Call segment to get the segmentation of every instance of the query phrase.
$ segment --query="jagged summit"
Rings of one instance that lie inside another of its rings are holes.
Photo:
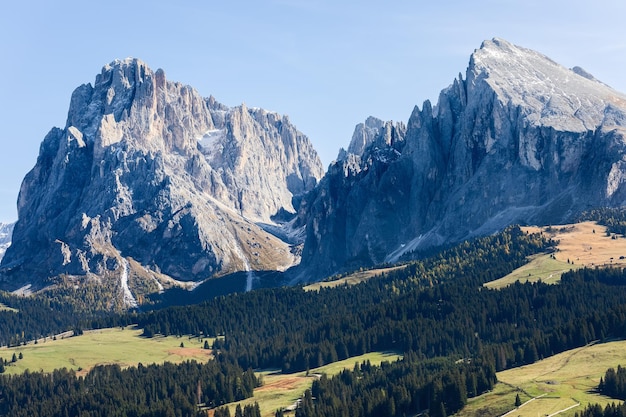
[[[30,283],[35,288],[46,287],[54,277],[63,276],[76,282],[101,281],[115,289],[125,305],[134,305],[133,294],[156,291],[164,286],[181,285],[236,271],[285,269],[299,261],[287,243],[266,232],[263,227],[282,228],[272,220],[276,214],[295,213],[300,196],[314,187],[323,174],[321,161],[307,138],[292,125],[287,117],[242,105],[230,108],[219,103],[212,97],[205,99],[193,88],[167,79],[163,70],[152,71],[142,60],[128,58],[105,65],[93,84],[82,84],[72,95],[65,129],[53,128],[43,141],[37,163],[24,179],[18,200],[18,217],[13,242],[0,265],[5,287],[12,289]]]
[[[542,54],[496,38],[485,42],[471,55],[465,76],[459,75],[450,86],[442,90],[436,106],[426,101],[421,109],[416,106],[408,121],[402,141],[377,141],[368,126],[372,121],[356,126],[353,144],[358,155],[347,153],[331,165],[327,174],[306,200],[307,236],[302,255],[301,278],[319,277],[365,265],[396,261],[406,253],[494,232],[514,223],[554,224],[571,220],[581,211],[593,207],[623,205],[626,201],[626,102],[624,96],[579,69],[567,69]]]
[[[581,132],[593,130],[601,124],[617,124],[611,120],[613,108],[626,109],[626,96],[617,92],[580,69],[567,69],[539,52],[514,45],[502,39],[496,38],[483,43],[481,47],[472,54],[467,72],[468,90],[478,87],[483,80],[494,90],[502,104],[510,104],[523,108],[528,122],[538,126],[549,126],[559,130]]]
[[[341,148],[338,155],[337,160],[342,161],[347,159],[352,156],[350,159],[359,158],[363,156],[370,148],[374,147],[379,149],[389,147],[400,149],[403,145],[406,128],[403,122],[396,123],[389,121],[386,122],[370,115],[364,122],[356,125],[351,141],[347,150]]]

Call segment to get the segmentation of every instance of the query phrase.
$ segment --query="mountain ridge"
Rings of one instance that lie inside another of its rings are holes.
[[[300,216],[308,224],[299,278],[305,280],[368,265],[396,261],[405,253],[492,233],[512,223],[556,223],[570,220],[578,213],[591,207],[621,205],[626,199],[624,154],[626,150],[624,135],[626,108],[624,96],[580,70],[568,70],[541,54],[496,38],[485,42],[472,54],[464,79],[461,74],[440,95],[436,107],[426,100],[421,109],[416,106],[408,121],[404,138],[394,146],[372,139],[362,152],[341,154],[305,204],[309,211]],[[362,137],[358,135],[349,149],[362,149]]]

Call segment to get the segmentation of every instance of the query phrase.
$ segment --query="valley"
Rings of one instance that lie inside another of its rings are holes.
[[[116,364],[123,368],[149,364],[178,363],[190,360],[205,362],[213,359],[212,350],[203,348],[205,340],[211,347],[215,339],[184,336],[158,336],[151,338],[141,337],[141,330],[126,328],[109,328],[86,331],[81,335],[58,337],[54,340],[48,339],[13,348],[0,348],[0,358],[10,360],[13,354],[22,354],[22,358],[6,367],[5,375],[20,375],[26,371],[50,373],[55,370],[64,368],[75,371],[77,376],[85,376],[94,366]],[[402,355],[390,352],[372,352],[336,362],[309,371],[292,374],[284,374],[277,370],[260,370],[255,373],[263,380],[263,385],[255,389],[253,398],[241,401],[227,404],[233,416],[238,404],[243,406],[259,402],[263,417],[273,416],[277,409],[290,407],[302,396],[306,389],[310,389],[313,381],[322,374],[333,376],[345,369],[352,369],[355,363],[367,361],[378,367],[383,361],[392,362],[402,359]]]
[[[179,376],[168,380],[168,384],[185,387],[182,396],[166,397],[170,409],[197,407],[197,416],[234,414],[236,408],[257,405],[261,416],[278,415],[302,398],[303,415],[316,415],[324,410],[372,407],[371,416],[379,415],[372,410],[400,410],[411,414],[429,407],[429,416],[440,417],[458,412],[477,416],[509,411],[518,386],[524,401],[546,394],[521,407],[535,413],[568,408],[572,400],[594,402],[596,397],[579,395],[573,388],[591,389],[603,366],[617,366],[624,342],[588,345],[599,338],[626,337],[621,313],[626,287],[618,283],[623,272],[619,268],[567,271],[558,286],[536,282],[502,287],[498,291],[480,290],[492,274],[505,276],[552,247],[544,236],[512,227],[499,234],[462,243],[425,259],[360,275],[360,285],[321,287],[316,291],[299,287],[270,288],[217,297],[204,303],[120,316],[120,320],[133,320],[135,327],[118,326],[85,331],[81,336],[52,340],[48,337],[25,345],[0,349],[0,357],[23,356],[5,368],[5,374],[14,376],[8,391],[23,399],[18,390],[32,379],[55,375],[40,386],[43,391],[57,383],[92,384],[108,375],[116,375],[109,388],[115,394],[128,378],[144,378],[143,382],[121,396],[117,404],[125,410],[146,410],[155,395],[153,374],[180,372]],[[51,398],[48,408],[95,400],[80,389],[57,405]],[[593,374],[576,375],[563,364],[579,364],[594,360],[598,362]],[[40,308],[23,299],[19,311],[0,311],[5,320],[19,320],[22,312]],[[199,380],[190,366],[222,375]],[[37,405],[24,398],[24,412],[32,412]],[[83,378],[71,383],[75,377],[57,369],[71,369]],[[246,386],[237,388],[238,377],[247,379]],[[215,350],[202,349],[205,339]],[[528,377],[515,373],[535,370]],[[558,354],[542,362],[537,360],[554,353]],[[5,302],[10,306],[15,299],[7,296]],[[212,381],[227,382],[214,388]],[[319,400],[309,400],[312,391]],[[132,398],[143,398],[135,406]]]

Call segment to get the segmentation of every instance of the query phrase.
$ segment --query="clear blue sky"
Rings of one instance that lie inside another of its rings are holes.
[[[486,39],[498,37],[542,52],[567,67],[579,65],[619,91],[626,92],[626,3],[621,0],[556,0],[398,1],[284,0],[254,1],[162,1],[158,0],[54,1],[6,0],[0,18],[0,222],[17,220],[16,200],[22,178],[35,164],[40,142],[52,126],[64,127],[71,93],[80,84],[93,82],[103,65],[117,58],[138,57],[154,69],[163,68],[168,78],[193,86],[204,96],[212,95],[229,107],[244,103],[289,115],[292,122],[311,139],[326,166],[334,159],[339,148],[348,145],[354,126],[371,114],[383,119],[406,122],[415,104],[420,106],[425,99],[436,101],[439,91],[449,85],[460,72],[465,72],[470,54]]]

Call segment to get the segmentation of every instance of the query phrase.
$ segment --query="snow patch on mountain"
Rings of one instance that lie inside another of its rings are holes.
[[[206,131],[203,136],[198,139],[198,142],[201,148],[202,153],[206,155],[216,154],[223,152],[224,148],[224,144],[223,142],[226,138],[228,131],[225,127],[224,129],[211,129]]]

